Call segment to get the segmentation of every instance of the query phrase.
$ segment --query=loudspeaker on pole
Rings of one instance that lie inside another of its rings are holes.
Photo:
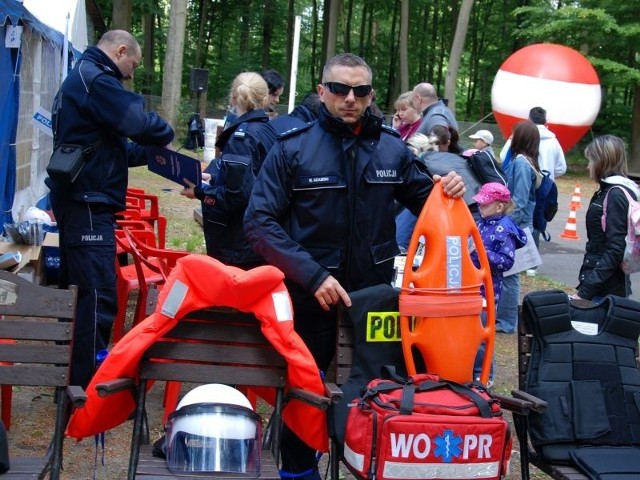
[[[208,85],[208,70],[204,69],[192,68],[190,76],[190,91],[200,93],[207,91]]]

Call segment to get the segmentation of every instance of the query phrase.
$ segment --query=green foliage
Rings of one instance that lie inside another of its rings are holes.
[[[464,52],[457,80],[457,117],[462,120],[478,120],[491,114],[491,88],[493,79],[501,64],[516,50],[530,43],[553,42],[569,46],[584,53],[594,65],[603,84],[604,100],[600,117],[619,122],[620,116],[629,112],[632,101],[631,87],[640,81],[637,46],[640,39],[639,0],[587,0],[567,2],[551,2],[547,0],[484,0],[473,5]],[[302,18],[297,83],[298,98],[315,89],[320,80],[324,48],[324,0],[189,0],[182,83],[184,100],[190,104],[195,102],[188,86],[191,67],[209,70],[208,109],[224,109],[228,102],[228,91],[233,78],[241,71],[274,68],[287,80],[282,103],[286,103],[289,92],[289,49],[291,45],[293,19],[289,17],[289,3],[293,4],[293,14]],[[388,112],[399,92],[399,25],[400,0],[342,0],[337,33],[336,52],[349,50],[364,57],[372,67],[378,105]],[[409,86],[425,81],[433,83],[439,93],[443,94],[449,54],[461,0],[410,0],[409,5]],[[170,0],[133,0],[132,28],[139,39],[143,38],[143,15],[154,15],[154,72],[140,72],[135,79],[135,89],[142,91],[145,74],[152,78],[150,94],[160,96],[165,46],[171,40],[166,38]],[[112,6],[108,0],[97,0],[108,24]],[[269,49],[262,49],[267,41]]]
[[[640,69],[631,67],[610,59],[604,58],[600,58],[589,56],[588,58],[596,70],[600,73],[601,81],[608,85],[623,85],[634,84],[640,82]]]
[[[568,6],[558,9],[539,7],[523,7],[515,9],[513,14],[522,18],[521,28],[516,32],[516,37],[529,41],[543,41],[551,43],[559,43],[580,50],[585,43],[593,43],[598,42],[613,34],[618,35],[618,26],[614,18],[602,9],[590,9]]]

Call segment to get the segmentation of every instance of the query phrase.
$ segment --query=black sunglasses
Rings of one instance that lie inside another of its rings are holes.
[[[323,85],[333,94],[340,96],[346,96],[353,90],[355,97],[366,97],[371,93],[372,89],[372,85],[362,85],[352,86],[338,82],[325,82]]]

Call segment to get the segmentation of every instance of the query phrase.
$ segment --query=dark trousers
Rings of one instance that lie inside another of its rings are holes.
[[[115,239],[114,214],[111,207],[103,204],[92,204],[61,199],[51,194],[52,207],[60,232],[60,288],[66,288],[70,285],[77,285],[78,291],[71,368],[71,384],[86,387],[95,371],[97,352],[107,348],[114,318],[117,312],[117,302],[115,260],[116,250]]]
[[[337,313],[335,307],[329,312],[324,311],[314,297],[306,292],[302,292],[289,285],[289,289],[294,309],[294,325],[295,329],[307,346],[321,371],[325,373],[335,354],[336,331],[337,325]],[[282,469],[287,472],[303,472],[315,466],[316,451],[308,446],[289,429],[285,426],[282,433],[281,453],[282,459]]]

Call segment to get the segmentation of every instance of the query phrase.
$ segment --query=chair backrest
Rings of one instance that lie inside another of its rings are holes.
[[[68,385],[69,381],[71,344],[75,317],[75,309],[77,290],[75,286],[65,290],[36,285],[12,273],[0,271],[0,313],[4,318],[0,320],[0,338],[14,341],[0,343],[0,384],[59,387]]]
[[[408,249],[399,304],[401,317],[401,334],[403,348],[408,374],[417,373],[420,362],[424,362],[427,372],[437,374],[446,379],[463,383],[473,380],[473,366],[480,342],[486,342],[486,350],[480,379],[484,384],[488,381],[495,334],[495,310],[490,269],[481,237],[475,222],[462,198],[453,199],[445,195],[440,181],[434,187],[417,221]],[[476,267],[471,260],[469,242],[471,238],[478,253],[481,268]],[[486,301],[487,325],[483,327],[479,318],[484,305],[480,286],[484,286]],[[424,258],[418,268],[412,268],[420,247],[420,237],[424,239]]]
[[[136,189],[128,188],[126,197],[127,205],[127,210],[138,210],[141,219],[147,221],[157,229],[158,244],[160,248],[165,248],[167,220],[165,216],[160,213],[159,202],[158,196],[147,193],[140,189]]]
[[[123,233],[129,244],[131,253],[137,266],[139,277],[142,272],[138,268],[143,266],[154,272],[161,274],[165,282],[171,270],[179,259],[189,254],[187,251],[183,251],[160,248],[156,248],[152,240],[156,237],[149,237],[148,233],[144,231],[132,231],[127,227],[123,227]]]
[[[123,227],[121,231],[117,231],[116,239],[118,246],[133,257],[134,265],[138,279],[138,295],[134,317],[134,325],[146,317],[147,300],[149,284],[166,282],[169,273],[179,259],[189,254],[188,252],[174,250],[155,248],[155,233],[150,230],[131,230],[127,227]],[[150,281],[149,272],[156,280]]]
[[[158,196],[146,193],[142,190],[129,188],[126,193],[127,203],[133,207],[145,212],[148,217],[153,219],[157,219],[160,216]]]
[[[214,309],[194,312],[182,320],[161,339],[155,342],[146,352],[140,366],[140,378],[147,379],[201,383],[211,382],[252,386],[284,387],[286,375],[286,363],[283,357],[275,350],[262,333],[259,322],[250,314],[243,313],[230,309]]]
[[[43,478],[48,470],[52,480],[58,480],[61,474],[64,431],[68,418],[70,401],[73,407],[83,407],[87,397],[81,387],[69,385],[73,334],[77,293],[77,288],[73,286],[66,290],[36,285],[12,273],[0,270],[0,349],[0,385],[44,386],[55,388],[56,417],[54,431],[47,455],[40,458],[22,457],[11,459],[11,471],[6,475],[13,479],[13,474],[22,478]]]
[[[338,326],[335,363],[335,384],[342,385],[348,380],[351,370],[353,360],[355,340],[353,328],[353,324],[348,319],[346,315],[340,314],[338,317]]]

